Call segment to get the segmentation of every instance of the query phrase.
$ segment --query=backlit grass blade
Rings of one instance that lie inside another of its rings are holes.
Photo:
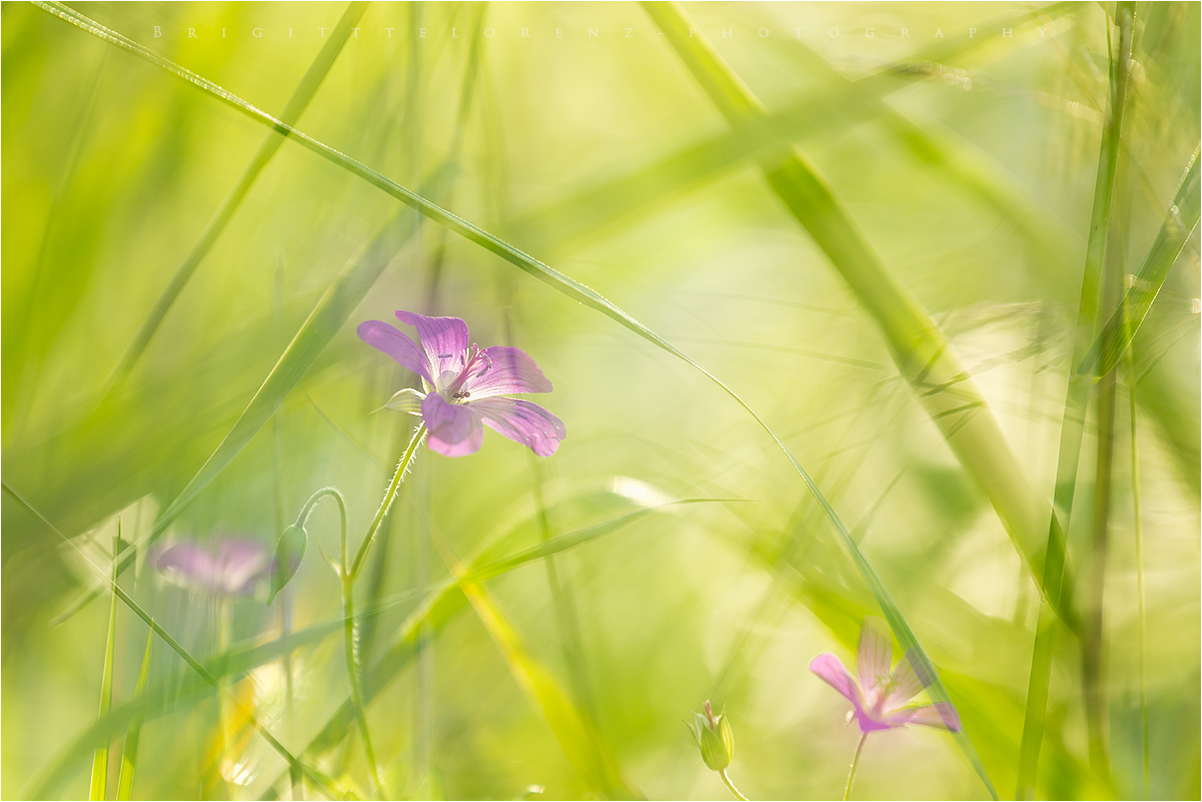
[[[220,474],[271,418],[274,412],[298,383],[366,295],[396,252],[407,242],[417,228],[419,218],[402,210],[385,224],[374,240],[352,259],[339,277],[328,289],[279,359],[233,427],[193,478],[160,515],[140,544],[153,543],[207,485]],[[443,167],[430,182],[440,188],[454,171]],[[131,550],[119,558],[122,569],[133,557]],[[87,601],[87,596],[75,609]]]
[[[1045,555],[1036,524],[1046,504],[1027,484],[996,423],[943,335],[926,312],[881,262],[833,190],[800,153],[787,151],[760,160],[768,183],[830,259],[883,330],[902,375],[908,379],[961,462],[986,493],[1033,575],[1039,578]],[[724,116],[734,122],[759,119],[765,115],[764,107],[694,26],[677,3],[646,3],[642,4],[686,66]],[[914,648],[921,661],[930,662],[882,581],[844,528],[837,527],[846,547],[872,589],[897,637],[906,649]],[[992,795],[997,794],[966,732],[959,733],[957,741]],[[937,679],[932,685],[932,697],[946,701],[947,691]],[[1063,616],[1069,607],[1060,607]]]
[[[458,580],[458,586],[468,599],[488,633],[502,654],[513,676],[533,706],[540,710],[554,734],[570,764],[587,785],[607,798],[627,799],[641,797],[623,779],[616,759],[594,728],[576,707],[551,673],[528,652],[516,630],[491,599],[480,583],[467,579],[464,569],[449,555],[443,554]]]
[[[289,634],[268,643],[239,647],[217,656],[204,665],[187,656],[189,670],[150,687],[93,724],[39,772],[22,795],[29,798],[51,797],[101,742],[117,737],[137,720],[149,721],[173,710],[186,699],[205,690],[216,692],[219,680],[244,674],[340,632],[345,623],[341,617]],[[422,599],[403,624],[389,653],[364,674],[364,697],[368,701],[408,664],[418,631],[427,624],[434,632],[466,606],[466,599],[456,589],[455,581],[451,578],[424,590],[424,598],[417,592],[404,592],[365,609],[356,616],[359,621],[371,619],[399,604]],[[643,508],[548,540],[537,547],[503,557],[490,557],[522,524],[501,530],[483,541],[473,554],[469,577],[473,582],[493,578],[555,554],[565,552],[618,531],[646,516],[652,509]],[[306,749],[305,754],[318,755],[340,742],[347,729],[354,721],[347,702]],[[718,502],[722,499],[683,499],[673,504]],[[35,513],[39,521],[55,532],[51,525]],[[305,766],[306,775],[312,776],[312,766]],[[155,632],[166,635],[157,625],[152,625]]]
[[[107,633],[105,657],[103,667],[99,719],[107,716],[111,708],[112,702],[113,668],[115,648],[117,604],[118,600],[115,590],[111,596]],[[89,796],[90,800],[104,800],[106,796],[108,757],[110,743],[106,742],[96,748],[93,760]],[[120,521],[118,521],[118,532],[114,542],[114,557],[121,549]],[[111,580],[115,588],[117,579],[114,559],[114,568]]]
[[[118,383],[134,366],[182,290],[232,218],[253,186],[259,174],[283,144],[284,137],[271,130],[233,187],[223,200],[141,325],[106,382],[106,390]],[[280,116],[280,120],[290,125],[297,122],[316,93],[365,10],[368,3],[359,1],[350,3],[296,88]]]
[[[1121,305],[1111,316],[1077,369],[1078,375],[1096,380],[1112,371],[1137,333],[1160,291],[1171,268],[1199,222],[1202,188],[1199,177],[1199,150],[1195,149],[1155,240],[1132,279]]]
[[[784,149],[770,158],[760,158],[769,185],[826,254],[881,329],[902,375],[910,382],[931,419],[937,425],[964,468],[987,495],[1021,556],[1038,582],[1044,561],[1044,538],[1047,502],[1028,485],[1021,469],[986,404],[948,342],[927,312],[881,261],[836,193],[800,152]],[[765,114],[762,104],[700,34],[689,36],[690,25],[678,5],[670,3],[647,3],[645,7],[688,68],[725,116],[735,122],[755,121]],[[1073,617],[1071,604],[1056,608],[1070,621]]]
[[[142,719],[138,717],[132,720],[127,731],[121,762],[116,800],[120,802],[132,799],[132,790],[136,772],[138,749]],[[154,633],[152,629],[148,634],[147,642],[134,694],[136,699],[145,692],[148,681]]]
[[[988,40],[970,37],[965,33],[921,48],[902,61],[891,63],[854,82],[827,68],[842,86],[814,93],[751,124],[733,122],[730,130],[686,147],[643,168],[585,188],[579,192],[530,211],[510,222],[505,229],[517,242],[536,242],[545,254],[557,255],[573,249],[604,229],[702,181],[711,180],[762,151],[814,135],[832,135],[861,121],[885,114],[898,114],[880,100],[927,77],[921,72],[907,68],[912,64],[937,64],[964,55]],[[1068,10],[1068,4],[1060,3],[995,22],[998,27],[1019,28],[1040,16],[1054,16]]]
[[[202,678],[215,689],[220,689],[218,680],[165,630],[131,597],[120,586],[116,579],[117,570],[113,570],[113,577],[106,576],[104,569],[94,564],[76,544],[64,535],[5,481],[0,480],[0,486],[35,519],[64,543],[76,551],[90,569],[107,581],[115,597],[119,599],[140,618]],[[248,718],[268,744],[297,771],[302,770],[320,785],[323,781],[284,747],[250,711]],[[29,786],[39,791],[22,795],[28,798],[45,798],[51,794],[41,789],[54,786],[63,781],[62,773],[51,770],[38,773],[31,780]],[[88,749],[92,748],[93,742],[88,742]]]
[[[348,157],[277,120],[229,92],[61,4],[34,0],[36,5],[97,36],[146,59],[207,92],[250,117],[288,135],[307,148],[341,166],[437,222],[536,277],[563,294],[607,316],[653,344],[697,369],[721,388],[758,422],[794,467],[842,538],[851,542],[844,525],[801,464],[768,424],[733,390],[706,369],[597,292],[466,221]],[[160,517],[147,539],[159,536],[174,517],[209,483],[250,439],[282,398],[276,398],[287,382],[276,377],[283,359],[230,434],[193,480]],[[1003,487],[1011,496],[1025,489],[1016,473]],[[320,315],[325,299],[309,322],[320,317],[323,333],[332,322],[332,314]],[[312,352],[304,363],[298,356],[291,368],[306,367],[317,354]],[[320,335],[309,332],[310,349]],[[948,377],[948,383],[960,382],[959,377]],[[299,333],[286,357],[301,338]],[[265,392],[274,379],[275,386]],[[254,407],[255,415],[248,415]]]
[[[1060,516],[1066,531],[1071,521],[1090,384],[1079,371],[1072,371],[1071,366],[1081,362],[1093,336],[1098,314],[1100,281],[1105,263],[1115,182],[1117,177],[1130,54],[1133,4],[1121,3],[1117,7],[1126,26],[1121,37],[1123,53],[1111,52],[1108,112],[1099,151],[1089,233],[1068,383],[1060,432],[1053,511],[1048,536],[1049,554],[1064,554],[1062,549],[1052,550],[1053,540],[1064,540],[1056,516]],[[1048,691],[1057,627],[1050,610],[1059,596],[1063,602],[1064,585],[1059,578],[1068,574],[1062,561],[1049,559],[1044,568],[1045,598],[1041,604],[1034,641],[1017,775],[1016,798],[1033,798],[1043,735]]]

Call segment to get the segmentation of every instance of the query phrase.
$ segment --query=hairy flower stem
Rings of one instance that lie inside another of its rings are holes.
[[[850,796],[856,775],[861,754],[867,738],[868,733],[863,733],[856,750],[851,765],[845,789],[844,801],[850,800]]]
[[[351,698],[361,735],[374,798],[382,799],[384,794],[373,747],[369,732],[359,674],[359,668],[357,656],[357,638],[354,619],[353,587],[354,579],[344,573],[342,579],[342,593],[345,641],[345,651],[351,691]]]
[[[388,511],[400,485],[414,458],[418,447],[428,431],[424,423],[419,425],[397,467],[388,489],[370,526],[361,544],[353,564],[348,571],[352,582],[357,577],[376,534]],[[345,568],[345,554],[343,562]]]
[[[726,769],[721,769],[719,774],[727,787],[737,800],[741,800],[741,802],[748,802],[747,798],[738,790],[729,777]]]

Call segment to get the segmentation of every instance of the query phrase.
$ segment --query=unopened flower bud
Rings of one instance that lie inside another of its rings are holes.
[[[733,734],[729,723],[724,714],[714,714],[708,699],[704,705],[704,714],[695,714],[695,723],[690,728],[706,766],[715,771],[721,771],[729,766],[733,758]]]

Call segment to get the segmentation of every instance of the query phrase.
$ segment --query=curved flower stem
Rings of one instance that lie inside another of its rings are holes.
[[[860,740],[854,755],[846,785],[844,799],[845,802],[850,799],[850,795],[857,771],[858,765],[861,755],[868,733],[864,733]]]
[[[388,511],[405,474],[411,465],[417,450],[427,431],[424,423],[417,428],[398,465],[387,491],[358,551],[354,562],[349,571],[349,575],[352,582],[357,577],[367,553],[382,522]]]
[[[374,751],[369,732],[363,700],[357,654],[357,637],[354,618],[354,606],[353,593],[355,577],[348,571],[347,527],[346,504],[340,492],[330,486],[315,492],[306,502],[297,518],[297,525],[303,527],[316,504],[325,496],[333,497],[339,507],[340,519],[340,550],[339,575],[342,591],[345,643],[345,652],[352,704],[363,742],[373,798],[383,798],[383,790]]]
[[[719,774],[727,787],[735,797],[738,800],[742,802],[748,802],[747,798],[739,791],[730,779],[725,769],[721,769]]]
[[[344,572],[341,578],[342,587],[346,659],[351,691],[351,698],[363,742],[364,751],[374,798],[379,799],[384,798],[382,784],[368,727],[360,680],[357,653],[357,637],[354,619],[353,584],[355,580]],[[345,567],[345,550],[343,562]]]

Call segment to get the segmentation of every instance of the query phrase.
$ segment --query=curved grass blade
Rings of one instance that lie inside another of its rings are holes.
[[[36,5],[82,29],[150,61],[198,87],[250,117],[288,135],[303,146],[337,164],[465,238],[506,260],[570,298],[609,317],[649,342],[685,362],[706,376],[738,403],[770,436],[820,502],[821,508],[845,542],[852,542],[845,526],[801,464],[775,432],[738,394],[709,371],[597,292],[446,210],[419,194],[415,194],[380,174],[270,116],[229,92],[60,3],[33,0]],[[192,498],[218,474],[255,432],[251,430],[252,421],[245,412],[235,426],[240,436],[234,439],[232,432],[193,480],[162,515],[147,537],[157,537]],[[274,371],[250,405],[255,405],[276,375]],[[322,304],[309,321],[318,316]]]
[[[105,656],[102,675],[102,683],[99,718],[104,718],[111,711],[112,699],[113,671],[116,633],[117,595],[115,591],[112,593],[108,623]],[[106,742],[96,747],[93,759],[89,799],[94,801],[106,799],[108,757],[110,742]],[[119,519],[117,535],[114,541],[114,557],[121,548],[120,527]],[[117,580],[115,561],[111,580],[115,589]]]
[[[97,745],[118,736],[136,721],[149,721],[171,712],[184,700],[205,690],[216,693],[217,681],[237,676],[341,632],[346,622],[340,617],[289,634],[268,643],[237,647],[212,659],[199,669],[192,665],[180,675],[160,681],[113,710],[77,736],[31,783],[26,798],[45,798],[53,795]],[[639,520],[654,509],[642,509],[548,540],[537,547],[490,561],[487,557],[524,525],[524,521],[486,538],[477,550],[468,579],[482,582],[557,553],[562,553],[615,532]],[[403,625],[398,641],[389,654],[364,675],[364,697],[368,700],[405,666],[411,654],[412,641],[405,641],[427,624],[435,631],[465,606],[465,597],[456,593],[454,580],[447,580],[425,589],[424,599]],[[337,714],[323,729],[324,741],[311,742],[304,754],[319,754],[342,740],[338,728],[355,723],[347,710],[344,722]],[[370,620],[395,607],[422,597],[423,589],[398,594],[358,612],[357,621]],[[673,504],[732,501],[719,499],[683,499]],[[306,775],[312,776],[312,766],[305,766]],[[50,524],[35,513],[37,518],[54,531]]]
[[[0,486],[37,521],[78,553],[88,567],[107,581],[115,597],[120,599],[126,606],[151,627],[152,631],[167,643],[204,681],[220,691],[218,680],[153,619],[140,605],[122,589],[116,579],[117,570],[113,570],[113,578],[107,577],[104,570],[91,561],[76,544],[64,535],[37,510],[4,481],[0,478]],[[291,754],[267,729],[251,711],[245,711],[246,718],[275,751],[296,771],[303,771],[321,787],[328,790],[328,786],[322,777]],[[53,768],[36,773],[28,785],[35,791],[21,794],[26,798],[46,798],[56,786],[67,778]],[[240,711],[244,706],[240,702],[232,700]],[[87,748],[91,748],[94,744],[88,743]]]
[[[921,306],[883,265],[833,190],[800,153],[789,150],[760,160],[766,178],[773,190],[820,246],[882,328],[901,373],[910,381],[957,456],[989,496],[1017,549],[1035,577],[1045,559],[1037,533],[1035,512],[1044,504],[1021,478],[1018,466],[997,425],[943,335]],[[765,108],[704,37],[694,35],[695,29],[677,3],[643,3],[643,7],[719,110],[732,122],[761,119]],[[930,661],[886,587],[844,527],[836,527],[845,545],[876,597],[905,651],[913,648],[918,670],[928,669],[935,676],[930,695],[938,701],[951,701]],[[992,796],[997,793],[967,733],[962,730],[955,738]]]
[[[126,736],[121,762],[116,799],[120,802],[132,799],[132,789],[136,771],[138,747],[142,721],[141,717],[136,717],[131,720]],[[135,690],[135,699],[145,693],[150,667],[154,633],[152,629],[148,634],[146,647]]]
[[[853,82],[829,66],[824,69],[827,78],[841,84],[837,88],[815,94],[751,123],[733,122],[730,130],[686,147],[643,168],[585,188],[572,195],[533,210],[511,221],[505,229],[518,241],[539,243],[547,254],[558,255],[571,250],[611,225],[705,180],[712,179],[762,151],[818,133],[832,134],[874,116],[905,119],[882,99],[928,76],[911,65],[943,63],[969,52],[988,40],[961,35],[924,47],[902,61],[891,64]],[[1035,19],[1067,12],[1071,4],[1061,3],[997,21],[991,26],[1016,28]],[[996,181],[980,182],[997,171],[979,168],[967,176],[970,189],[991,201],[999,195]],[[1002,205],[1008,220],[1014,216],[1015,203]],[[1014,221],[1021,226],[1039,224],[1037,218]],[[972,156],[960,152],[953,157],[958,163]],[[936,148],[937,155],[947,159],[947,148]],[[929,142],[911,145],[916,149],[931,146]]]
[[[479,582],[468,579],[466,571],[443,545],[443,556],[456,579],[459,588],[468,599],[495,644],[501,652],[513,676],[533,706],[541,711],[572,767],[588,786],[610,799],[629,799],[641,797],[622,777],[616,758],[588,720],[573,703],[551,673],[527,651],[519,635]]]
[[[237,181],[223,200],[141,325],[107,380],[101,394],[102,398],[128,374],[142,354],[180,293],[234,215],[253,186],[259,174],[283,144],[284,137],[271,130]],[[279,118],[289,125],[296,123],[316,93],[365,10],[368,3],[356,1],[350,3],[323,46],[297,86]]]
[[[1199,149],[1195,148],[1155,240],[1132,279],[1122,303],[1113,313],[1077,368],[1077,375],[1095,381],[1112,371],[1134,338],[1160,291],[1169,272],[1187,241],[1198,225],[1202,200],[1202,185],[1199,178]]]
[[[196,496],[221,473],[271,418],[274,412],[298,383],[369,291],[392,257],[410,238],[417,229],[418,217],[401,211],[385,224],[374,240],[352,259],[339,277],[328,289],[285,350],[229,432],[197,473],[161,514],[151,529],[138,545],[153,543]],[[431,180],[431,187],[440,190],[455,172],[445,165]],[[133,549],[127,549],[119,558],[121,570],[133,560]],[[61,618],[65,618],[95,596],[93,591]]]

